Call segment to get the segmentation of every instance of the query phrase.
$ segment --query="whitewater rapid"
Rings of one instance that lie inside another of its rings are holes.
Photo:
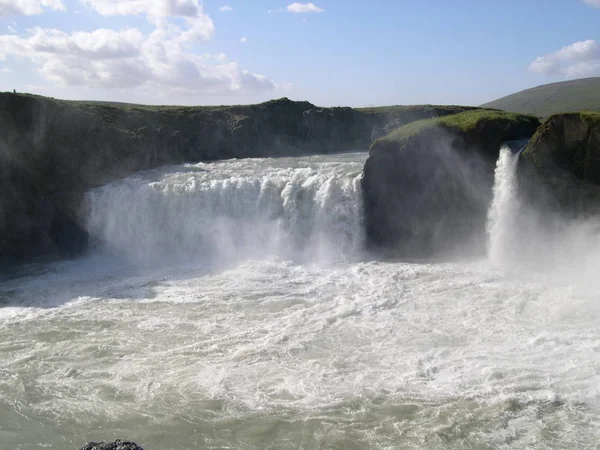
[[[141,264],[165,258],[186,259],[205,264],[237,262],[252,258],[277,257],[298,260],[325,260],[353,255],[363,247],[362,216],[362,200],[360,190],[363,155],[347,154],[326,158],[322,157],[234,160],[150,171],[89,192],[87,203],[89,208],[87,228],[103,248]]]
[[[366,154],[236,161],[165,168],[141,174],[93,191],[88,196],[88,226],[98,248],[87,258],[57,263],[29,265],[2,277],[0,297],[0,449],[76,448],[88,440],[133,439],[148,449],[244,448],[248,449],[545,448],[593,448],[600,439],[600,286],[592,278],[558,277],[554,271],[506,270],[517,263],[500,249],[511,236],[511,223],[520,228],[522,211],[505,221],[506,212],[515,209],[515,158],[506,154],[499,159],[489,228],[496,257],[433,264],[425,262],[379,261],[364,253],[360,197],[360,173]]]

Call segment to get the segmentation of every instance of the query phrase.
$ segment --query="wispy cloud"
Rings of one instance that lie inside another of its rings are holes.
[[[312,3],[301,3],[295,2],[287,5],[287,11],[291,13],[320,13],[326,11]]]
[[[181,41],[177,30],[169,32],[158,28],[147,37],[134,28],[117,31],[103,28],[92,32],[76,32],[68,34],[60,30],[33,28],[26,37],[11,35],[0,35],[0,61],[10,56],[27,58],[37,66],[41,75],[56,86],[83,86],[93,88],[118,89],[142,89],[187,94],[207,94],[212,95],[261,92],[276,88],[275,84],[262,75],[243,70],[234,62],[228,62],[224,54],[200,55],[188,49],[186,43]]]
[[[209,39],[214,35],[215,27],[209,16],[203,12],[202,6],[195,0],[181,0],[177,1],[167,0],[79,0],[85,5],[104,16],[112,16],[145,15],[151,23],[162,29],[171,29],[177,27],[176,23],[168,21],[171,19],[183,19],[187,26],[186,32],[180,34],[181,40],[188,40]]]
[[[222,12],[229,12],[233,11],[233,8],[231,6],[225,5],[221,7],[218,9]]]
[[[551,75],[560,74],[568,78],[574,78],[590,76],[600,74],[600,47],[595,40],[587,40],[583,41],[579,41],[564,47],[552,53],[538,57],[529,65],[529,69],[534,72]]]
[[[0,33],[0,63],[8,72],[13,58],[29,60],[47,82],[46,88],[53,89],[76,87],[91,89],[122,90],[135,95],[149,96],[178,94],[189,95],[232,96],[264,93],[281,87],[263,75],[243,69],[238,63],[231,61],[222,53],[203,54],[197,44],[213,37],[216,28],[199,0],[78,0],[81,5],[101,16],[144,16],[152,26],[149,32],[136,27],[117,29],[99,29],[87,31],[70,31],[34,26],[21,33],[14,22],[5,19],[7,32]],[[0,0],[0,16],[19,14],[39,14],[48,9],[59,10],[65,8],[62,0]],[[220,9],[225,12],[232,11],[231,7],[225,5]],[[250,42],[245,35],[239,40],[243,44]]]
[[[593,7],[600,8],[600,0],[583,0],[585,3]]]
[[[60,0],[0,0],[0,17],[24,15],[38,15],[43,13],[45,9],[56,10],[54,11],[62,10],[62,11],[66,10],[65,4]]]

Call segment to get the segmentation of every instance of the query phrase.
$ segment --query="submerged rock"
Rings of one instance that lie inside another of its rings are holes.
[[[101,443],[90,442],[83,446],[80,450],[143,450],[143,448],[139,446],[135,443],[130,441],[116,440],[109,443],[99,442]]]
[[[414,257],[433,256],[456,251],[473,253],[484,249],[487,212],[492,195],[495,165],[502,142],[529,138],[540,124],[535,117],[487,110],[478,110],[409,124],[374,142],[364,169],[363,190],[367,238],[371,248],[392,256]]]

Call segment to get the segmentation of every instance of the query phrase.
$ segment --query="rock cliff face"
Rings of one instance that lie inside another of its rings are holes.
[[[597,214],[600,210],[600,113],[570,113],[555,115],[546,120],[533,137],[522,155],[519,166],[519,174],[520,188],[526,200],[537,205],[573,215]]]
[[[485,224],[494,181],[494,168],[502,142],[530,138],[539,124],[537,118],[494,111],[479,110],[409,124],[374,142],[364,169],[363,185],[367,238],[372,248],[392,256],[411,257],[427,257],[443,255],[457,251],[475,253],[485,249]]]
[[[572,113],[552,116],[540,127],[523,154],[526,159],[531,161],[536,167],[542,171],[552,172],[558,169],[566,171],[574,175],[579,179],[596,184],[600,184],[600,113]]]
[[[391,122],[397,124],[465,109],[461,107],[396,107],[358,111],[350,108],[319,108],[309,103],[279,99],[256,105],[219,107],[153,107],[119,104],[69,102],[34,96],[0,93],[0,227],[0,259],[28,257],[49,254],[74,254],[85,248],[87,236],[80,226],[79,212],[83,194],[88,189],[138,171],[162,165],[233,158],[293,155],[367,149],[374,131],[383,129]]]

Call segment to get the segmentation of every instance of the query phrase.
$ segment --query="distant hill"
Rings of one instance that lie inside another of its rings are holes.
[[[594,77],[554,83],[543,85],[518,92],[482,105],[481,106],[487,108],[494,108],[518,113],[535,115],[545,117],[555,113],[580,111],[584,110],[595,111],[600,111],[600,77]]]

